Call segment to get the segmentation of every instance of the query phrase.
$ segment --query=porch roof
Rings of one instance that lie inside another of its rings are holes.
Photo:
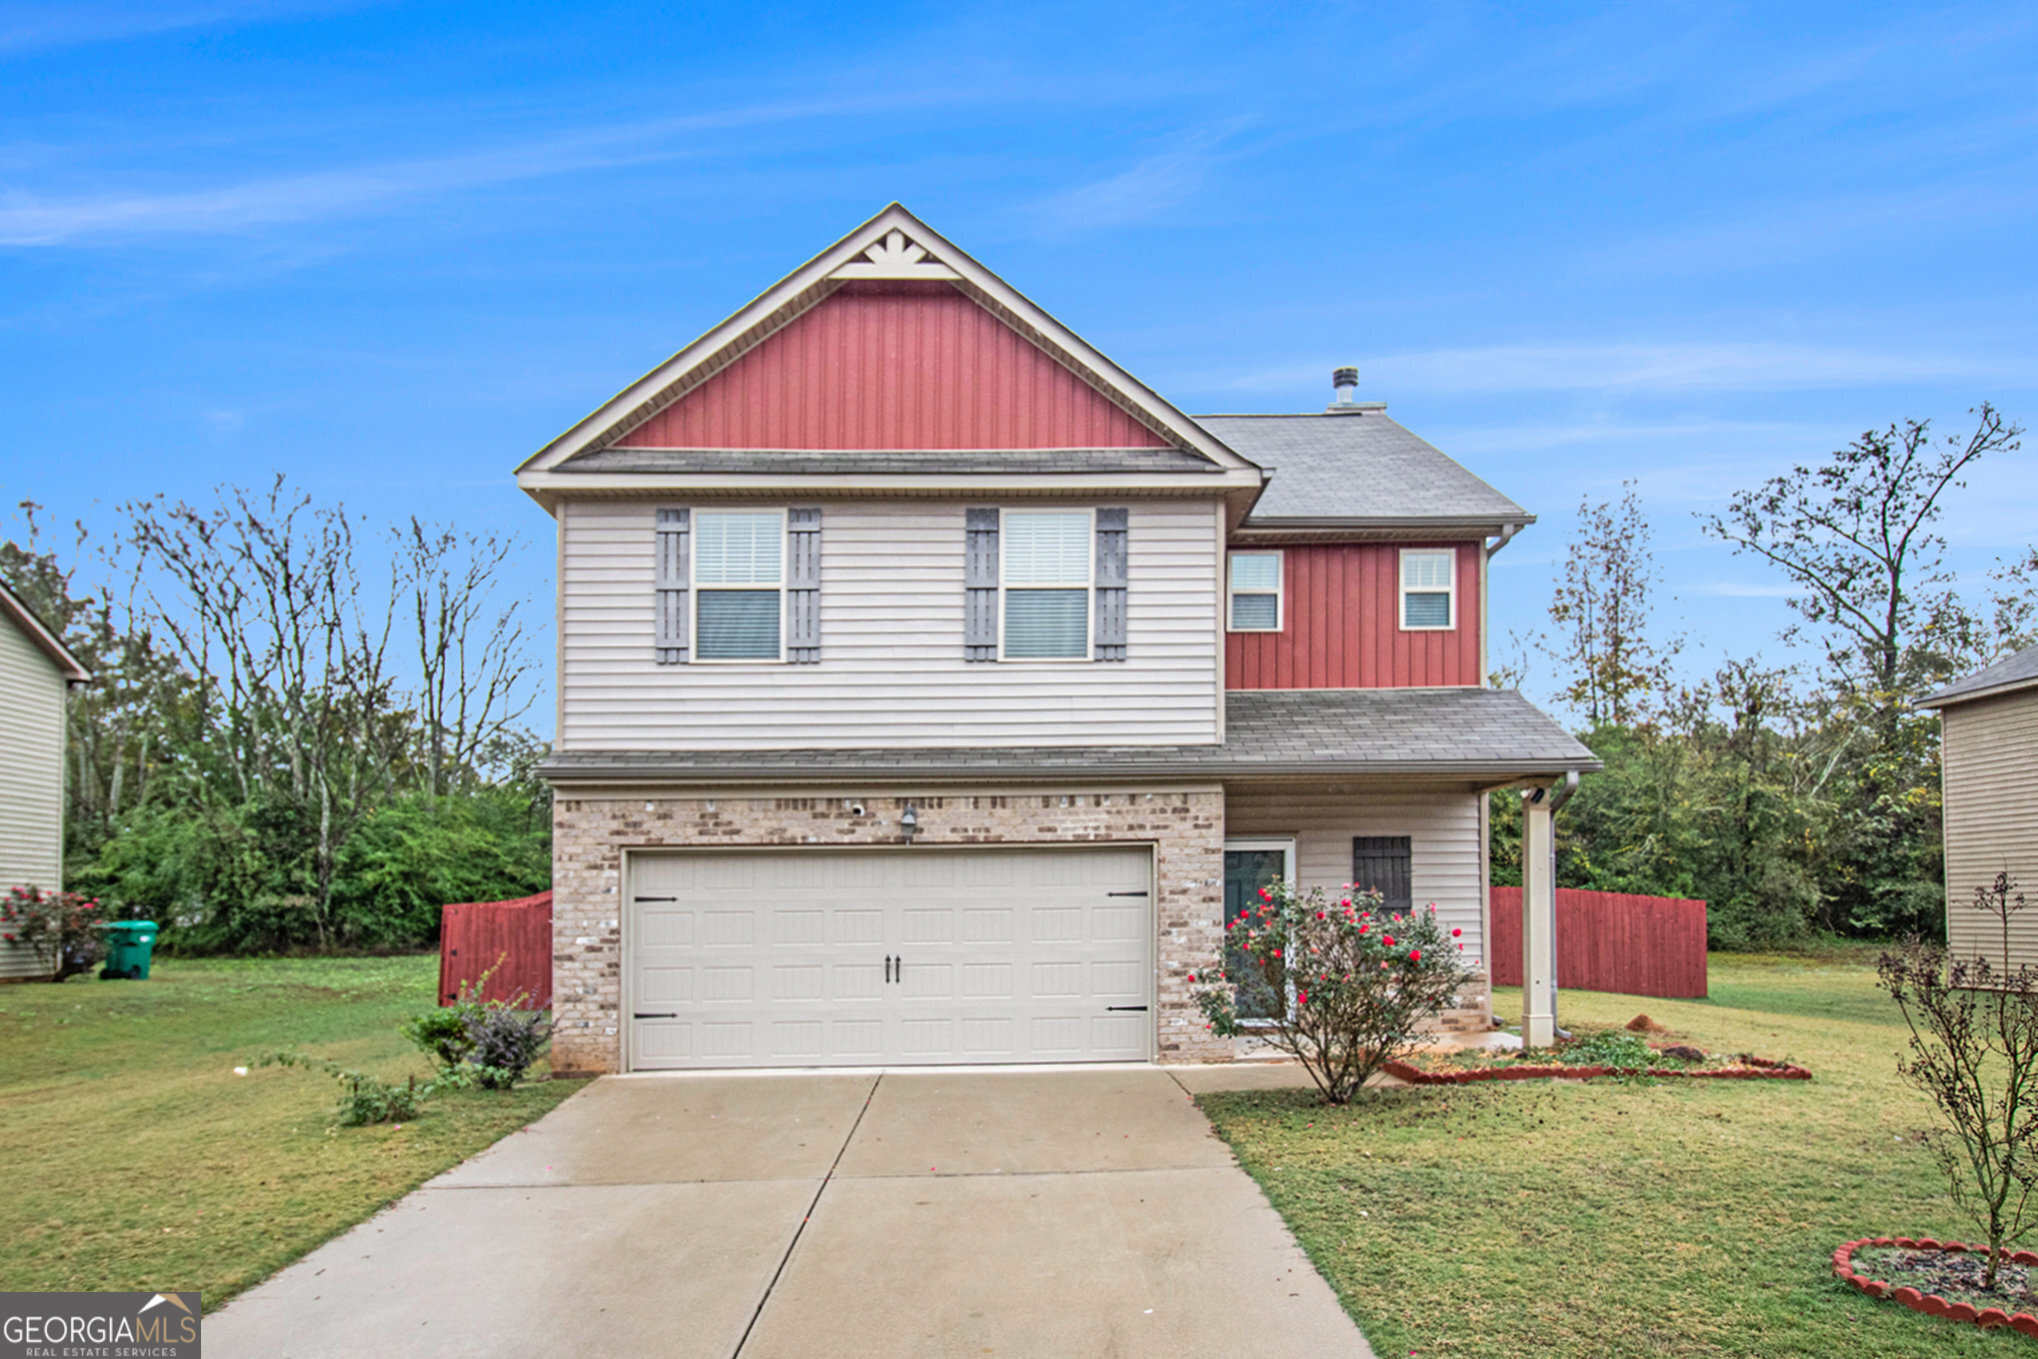
[[[1227,734],[1223,744],[646,751],[596,750],[556,752],[538,771],[555,783],[735,782],[806,782],[878,777],[947,782],[1081,776],[1149,779],[1411,775],[1504,780],[1602,768],[1594,754],[1515,691],[1461,687],[1357,690],[1252,690],[1227,693]]]

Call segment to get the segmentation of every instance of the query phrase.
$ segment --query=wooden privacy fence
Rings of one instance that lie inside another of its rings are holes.
[[[522,992],[528,997],[521,1004],[532,1009],[550,1009],[552,985],[552,891],[525,898],[498,902],[449,904],[442,908],[439,992],[441,1005],[456,1002],[463,984],[473,986],[489,973],[484,993],[477,998],[507,1000]]]
[[[1556,891],[1558,987],[1672,998],[1701,998],[1707,996],[1706,907],[1705,901],[1567,889]],[[1522,985],[1521,887],[1494,886],[1491,890],[1491,936],[1487,953],[1493,985]]]

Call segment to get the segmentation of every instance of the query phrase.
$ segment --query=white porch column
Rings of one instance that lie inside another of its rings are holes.
[[[1530,1047],[1548,1047],[1555,1041],[1556,952],[1553,817],[1555,799],[1542,787],[1522,791],[1522,838],[1523,1042]]]

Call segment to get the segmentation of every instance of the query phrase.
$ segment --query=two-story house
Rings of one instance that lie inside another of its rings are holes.
[[[1486,792],[1525,788],[1532,1037],[1548,1038],[1548,788],[1597,765],[1589,752],[1515,692],[1485,688],[1487,560],[1533,517],[1340,383],[1324,413],[1189,417],[896,204],[799,268],[528,459],[517,480],[557,520],[558,739],[544,771],[555,787],[555,1063],[563,1070],[1232,1058],[1195,1009],[1189,976],[1218,958],[1225,918],[1271,876],[1378,888],[1397,909],[1434,905],[1479,957],[1487,931]],[[1486,1026],[1491,998],[1482,983],[1449,1022]]]

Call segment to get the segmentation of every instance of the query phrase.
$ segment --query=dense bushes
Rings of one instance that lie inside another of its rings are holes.
[[[524,790],[510,787],[486,787],[447,796],[403,795],[370,812],[340,850],[323,936],[312,909],[312,866],[308,851],[290,853],[290,841],[267,826],[261,803],[222,808],[149,806],[137,809],[92,859],[74,870],[72,880],[124,905],[126,914],[154,918],[163,926],[159,948],[193,953],[282,951],[320,946],[373,950],[415,947],[436,938],[440,906],[449,902],[513,898],[544,890],[550,881],[550,813]]]

